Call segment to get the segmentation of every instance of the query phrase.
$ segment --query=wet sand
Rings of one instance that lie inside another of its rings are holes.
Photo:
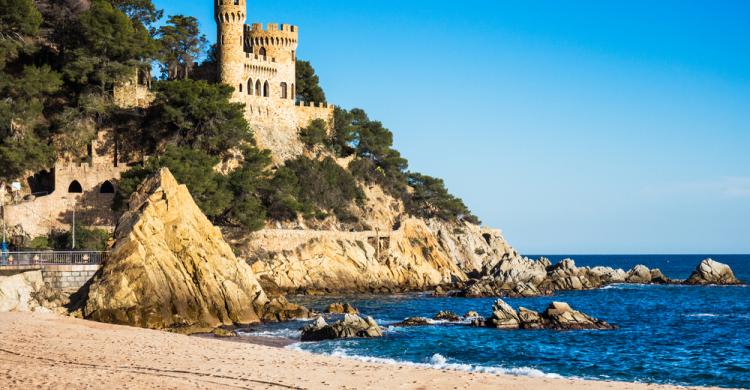
[[[48,314],[0,313],[0,388],[76,389],[80,388],[103,389],[386,389],[530,389],[549,390],[572,389],[672,389],[676,387],[628,383],[506,376],[423,368],[405,365],[371,363],[325,356],[246,342],[228,342],[223,339],[187,336],[158,331],[99,323]]]

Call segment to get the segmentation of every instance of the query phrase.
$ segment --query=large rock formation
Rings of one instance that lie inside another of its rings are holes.
[[[372,317],[363,318],[355,314],[345,314],[344,319],[331,325],[328,324],[323,317],[319,317],[312,323],[303,328],[301,338],[302,341],[319,341],[333,339],[351,338],[364,337],[368,338],[375,337],[382,337],[382,330]]]
[[[728,265],[717,262],[709,258],[702,261],[695,270],[685,282],[685,284],[698,285],[716,284],[717,285],[728,285],[741,284],[741,281],[736,278]]]
[[[261,284],[267,292],[281,292],[314,294],[340,292],[376,292],[421,291],[437,286],[468,279],[466,273],[457,265],[456,260],[443,250],[437,239],[423,220],[410,218],[402,221],[398,229],[391,232],[350,232],[295,230],[263,230],[252,235],[243,243],[239,244],[240,251],[250,261]]]
[[[110,257],[91,282],[83,311],[85,317],[93,320],[158,329],[170,329],[187,332],[205,331],[224,325],[257,323],[268,300],[249,265],[237,259],[219,231],[201,212],[184,185],[179,185],[167,169],[162,169],[158,174],[144,182],[129,200],[129,209],[120,219],[115,234],[116,243]]]

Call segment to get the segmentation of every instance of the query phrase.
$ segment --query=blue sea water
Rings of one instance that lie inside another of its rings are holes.
[[[618,330],[600,331],[501,330],[442,324],[427,327],[395,328],[386,326],[410,316],[433,317],[439,310],[451,310],[463,314],[471,309],[489,317],[494,298],[434,298],[417,294],[312,298],[308,297],[290,297],[293,301],[320,310],[331,302],[348,301],[386,327],[385,337],[378,339],[358,339],[295,344],[291,347],[313,352],[374,361],[403,362],[442,368],[538,376],[542,375],[635,382],[750,388],[750,286],[681,286],[613,285],[598,290],[559,292],[551,297],[504,299],[514,308],[521,306],[541,311],[553,300],[568,302],[576,309],[619,326]],[[626,270],[637,264],[659,268],[670,278],[686,278],[701,260],[708,257],[730,265],[739,279],[750,284],[750,255],[662,255],[608,256],[581,255],[577,256],[547,256],[554,262],[566,257],[574,258],[579,266],[607,265]],[[300,322],[265,325],[246,330],[250,334],[299,338]]]

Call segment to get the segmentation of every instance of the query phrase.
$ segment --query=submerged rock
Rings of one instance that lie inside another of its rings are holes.
[[[468,311],[464,316],[465,319],[478,317],[480,316],[478,312],[471,310],[473,311]]]
[[[357,315],[351,314],[345,314],[344,319],[331,325],[328,324],[323,317],[319,317],[312,323],[302,328],[301,341],[318,341],[334,339],[355,338],[363,338],[382,337],[382,330],[372,317],[363,318]]]
[[[451,311],[441,311],[432,318],[435,320],[442,320],[452,322],[456,322],[461,321],[461,317],[459,316],[455,313]]]
[[[730,285],[741,284],[741,281],[734,277],[733,272],[729,266],[725,264],[717,262],[709,258],[702,261],[690,276],[684,283],[691,285],[706,285],[710,284],[723,285]]]
[[[430,319],[423,317],[409,317],[401,322],[393,324],[393,326],[402,327],[426,326],[434,324]]]
[[[192,199],[187,187],[178,184],[167,168],[163,168],[153,177],[146,180],[130,198],[128,211],[120,218],[114,235],[116,242],[110,256],[91,282],[83,309],[85,319],[157,329],[170,329],[186,333],[208,331],[224,325],[259,323],[265,305],[269,301],[248,264],[237,259],[219,230],[211,224]]]
[[[359,314],[359,310],[358,310],[348,303],[332,303],[325,309],[325,313],[332,314]]]

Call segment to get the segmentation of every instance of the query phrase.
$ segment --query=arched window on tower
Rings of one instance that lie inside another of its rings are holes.
[[[247,93],[248,95],[252,95],[253,93],[253,83],[251,77],[247,82]]]
[[[262,85],[260,80],[257,80],[255,84],[255,95],[257,96],[261,96],[262,92]]]
[[[287,83],[286,82],[282,82],[280,85],[281,91],[281,98],[283,99],[287,99],[288,97]]]
[[[262,57],[266,57],[267,53],[266,49],[265,47],[261,47],[259,51],[259,55]]]
[[[243,85],[241,82],[239,85],[239,92],[243,92]]]
[[[82,193],[83,191],[81,184],[76,180],[73,180],[70,184],[68,189],[68,193]]]
[[[239,5],[239,0],[234,0],[234,5]]]
[[[99,192],[105,194],[113,194],[115,193],[115,189],[113,184],[109,181],[105,181],[105,182],[101,184]]]
[[[270,95],[270,86],[267,80],[264,84],[263,91],[263,96],[265,97],[269,97]]]
[[[295,83],[294,85],[292,82],[291,87],[291,99],[296,99]]]

